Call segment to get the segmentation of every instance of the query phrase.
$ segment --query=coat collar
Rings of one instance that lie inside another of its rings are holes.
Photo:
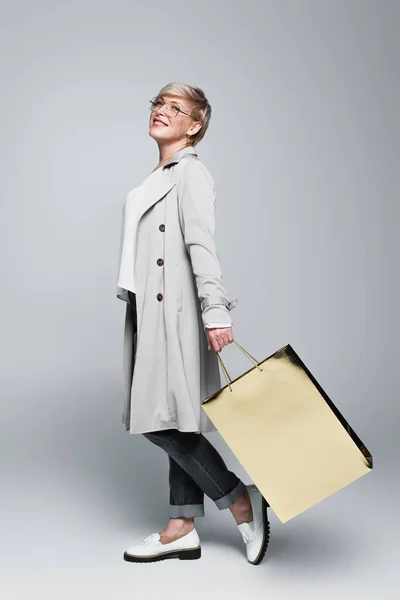
[[[171,157],[168,160],[163,166],[162,169],[164,171],[166,167],[174,163],[178,163],[182,157],[186,155],[187,154],[193,154],[197,157],[197,154],[193,146],[190,145],[185,147],[178,151]]]

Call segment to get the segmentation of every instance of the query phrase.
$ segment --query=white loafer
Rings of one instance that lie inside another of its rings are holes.
[[[200,539],[195,528],[192,531],[178,539],[166,544],[161,544],[160,536],[158,532],[151,534],[140,544],[129,547],[124,553],[124,560],[132,562],[153,562],[171,558],[178,558],[181,560],[189,560],[201,558],[201,554]]]
[[[265,554],[269,542],[270,528],[267,512],[268,503],[254,484],[246,486],[250,497],[253,515],[253,520],[249,523],[242,523],[237,526],[242,536],[246,546],[247,559],[251,564],[258,565],[262,560]]]

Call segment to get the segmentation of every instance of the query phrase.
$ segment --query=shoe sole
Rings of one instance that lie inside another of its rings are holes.
[[[183,550],[179,550],[171,551],[155,555],[147,556],[139,556],[131,555],[125,551],[123,556],[124,560],[130,562],[142,562],[140,563],[155,562],[173,558],[177,558],[180,560],[193,560],[201,558],[201,546],[191,549]]]
[[[268,519],[267,508],[269,505],[263,496],[262,499],[262,506],[263,518],[264,532],[263,541],[258,555],[254,562],[249,560],[250,564],[256,565],[260,564],[264,557],[269,543],[270,535],[270,524]]]

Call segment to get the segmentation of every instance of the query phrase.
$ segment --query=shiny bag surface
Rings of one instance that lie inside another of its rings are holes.
[[[255,366],[232,381],[221,358],[217,352],[220,365],[228,384],[202,401],[202,407],[241,464],[268,502],[282,523],[287,521],[371,471],[373,465],[371,454],[289,343],[264,360],[259,362],[238,343],[233,341]]]

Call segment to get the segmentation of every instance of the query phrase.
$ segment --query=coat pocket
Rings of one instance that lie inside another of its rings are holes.
[[[173,294],[176,300],[177,312],[181,312],[183,308],[183,298],[182,281],[182,277],[180,272],[179,265],[173,265],[171,268],[172,281],[173,289]]]

